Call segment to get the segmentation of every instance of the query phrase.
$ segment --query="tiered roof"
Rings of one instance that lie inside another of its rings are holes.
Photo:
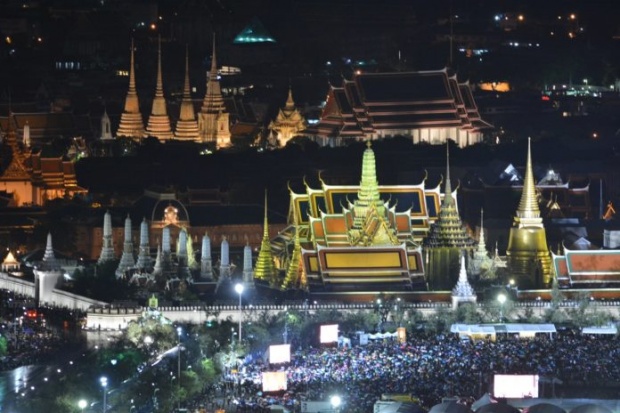
[[[431,228],[428,236],[424,241],[424,245],[429,248],[449,247],[464,248],[472,248],[475,242],[466,231],[463,225],[453,198],[450,180],[449,157],[449,147],[447,144],[447,164],[446,171],[445,196],[442,203],[438,219]]]
[[[460,265],[460,269],[458,281],[456,285],[452,291],[452,296],[459,301],[476,301],[476,295],[473,288],[468,281],[467,276],[465,265],[465,257],[461,255]]]
[[[199,141],[199,129],[190,92],[189,69],[189,61],[188,52],[186,49],[186,63],[183,96],[181,104],[179,120],[177,121],[175,133],[175,138],[183,140]]]
[[[221,91],[221,86],[218,77],[215,43],[215,39],[214,38],[213,47],[212,63],[207,82],[207,89],[200,112],[203,114],[214,115],[209,118],[213,121],[208,125],[204,125],[207,141],[215,141],[217,137],[217,125],[215,116],[222,114],[227,112],[223,97]]]
[[[322,189],[306,188],[306,194],[291,193],[290,227],[281,232],[272,242],[273,251],[288,265],[284,286],[307,284],[311,288],[329,284],[385,284],[409,286],[423,282],[424,272],[420,248],[416,238],[421,239],[429,224],[429,203],[439,202],[440,191],[426,191],[423,184],[410,186],[382,186],[378,184],[374,152],[369,144],[364,152],[360,184],[355,186],[333,186],[322,183]],[[301,270],[295,253],[299,247],[301,251]]]
[[[132,38],[131,47],[130,72],[129,87],[127,97],[126,97],[124,110],[121,116],[120,124],[116,135],[119,137],[128,137],[136,139],[142,139],[144,135],[144,124],[140,110],[138,97],[136,89],[135,74],[134,51],[134,43]]]
[[[260,248],[256,263],[256,266],[254,275],[256,279],[263,280],[273,284],[274,278],[276,275],[276,270],[271,249],[271,244],[269,238],[269,233],[267,209],[267,193],[265,196],[264,230]]]
[[[15,180],[19,181],[24,180],[30,180],[31,175],[29,169],[26,165],[26,160],[24,154],[19,146],[17,142],[17,137],[10,114],[7,121],[6,144],[10,147],[12,154],[10,163],[4,170],[0,179],[5,181],[8,180]]]
[[[296,109],[292,94],[292,90],[290,87],[289,90],[288,97],[284,108],[280,110],[275,120],[270,123],[269,129],[279,134],[282,140],[281,144],[286,144],[286,142],[297,134],[305,129],[305,120],[301,113]]]
[[[553,265],[558,282],[561,286],[570,287],[577,287],[587,285],[616,284],[620,283],[620,251],[616,250],[570,250],[565,248],[563,255],[558,255],[552,254],[552,259]]]
[[[343,80],[342,86],[330,86],[326,104],[319,124],[307,131],[320,136],[356,137],[388,130],[399,131],[426,128],[435,128],[454,127],[465,130],[478,131],[492,126],[483,121],[480,116],[468,83],[458,83],[455,75],[449,74],[447,69],[435,71],[381,73],[363,73],[355,75],[352,80]]]
[[[158,41],[158,57],[157,76],[155,97],[152,104],[152,108],[145,134],[147,136],[152,136],[157,138],[160,140],[167,140],[172,138],[173,136],[170,124],[170,120],[167,113],[166,102],[163,92],[161,57],[161,36]]]

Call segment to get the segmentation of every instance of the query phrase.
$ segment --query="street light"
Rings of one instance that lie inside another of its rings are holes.
[[[181,400],[180,401],[181,383],[181,349],[180,340],[182,332],[182,328],[179,326],[177,327],[178,339],[177,352],[178,352],[177,356],[178,366],[178,382],[177,380],[178,393],[177,398],[178,396],[178,410],[180,410],[180,406]]]
[[[244,285],[241,283],[237,283],[235,286],[235,291],[238,293],[239,297],[239,311],[238,332],[238,342],[240,345],[242,338],[242,294],[244,290]]]
[[[338,408],[340,407],[342,401],[340,396],[336,395],[332,395],[330,399],[330,403],[334,412],[338,412]]]
[[[500,314],[499,321],[502,322],[503,318],[503,308],[504,304],[506,301],[506,296],[502,293],[500,293],[497,297],[497,301],[499,302],[500,306]]]
[[[85,408],[87,405],[87,401],[83,399],[80,399],[78,403],[78,407],[81,409],[82,413],[83,413]]]
[[[107,377],[103,376],[100,379],[100,383],[103,389],[103,402],[102,409],[103,413],[105,413],[107,409],[106,403],[107,389],[108,382]]]

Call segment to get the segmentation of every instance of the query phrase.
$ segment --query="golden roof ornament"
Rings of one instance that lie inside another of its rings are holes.
[[[528,147],[526,167],[523,188],[522,194],[516,214],[517,218],[534,219],[540,217],[540,211],[536,194],[535,182],[534,180],[531,155],[531,138],[528,138]]]

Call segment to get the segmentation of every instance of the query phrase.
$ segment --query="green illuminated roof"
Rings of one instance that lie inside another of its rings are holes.
[[[255,43],[263,43],[267,42],[276,43],[275,39],[269,34],[262,23],[259,19],[255,17],[235,38],[233,42],[234,44]]]

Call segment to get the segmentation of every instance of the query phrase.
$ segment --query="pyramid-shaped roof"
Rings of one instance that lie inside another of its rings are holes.
[[[276,41],[268,32],[261,21],[255,16],[250,23],[236,36],[233,42],[234,44],[257,43],[266,43],[268,42],[275,43]]]

